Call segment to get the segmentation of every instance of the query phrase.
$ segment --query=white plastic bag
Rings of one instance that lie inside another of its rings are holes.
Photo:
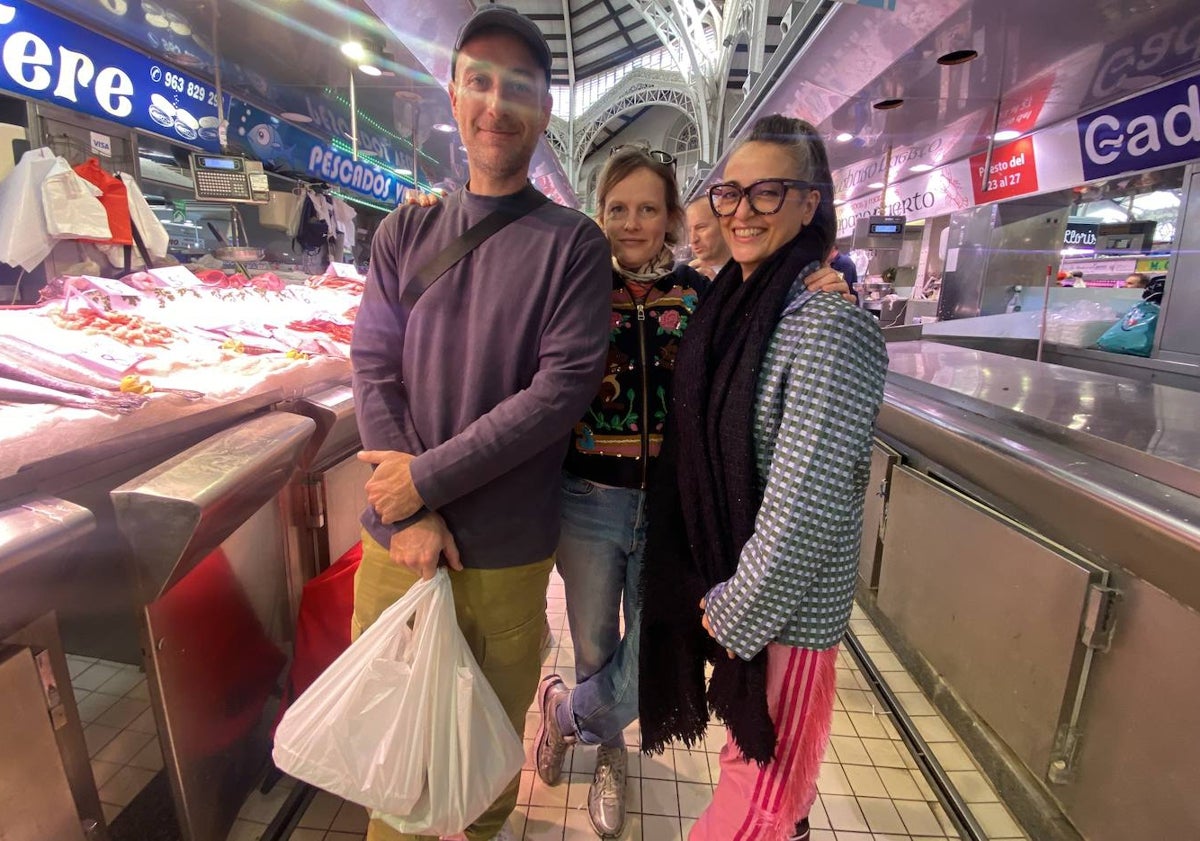
[[[112,240],[112,235],[106,209],[99,199],[102,194],[101,190],[76,173],[61,157],[53,169],[44,179],[41,187],[46,227],[50,236],[55,239],[82,239],[98,241]]]
[[[489,807],[522,768],[524,747],[490,685],[478,667],[457,624],[449,578],[443,568],[431,580],[419,582],[379,617],[290,707],[277,729],[273,754],[276,765],[288,774],[371,809],[401,832],[444,836],[462,831]]]
[[[56,243],[46,229],[41,186],[43,180],[56,165],[57,157],[47,148],[27,150],[10,174],[0,181],[0,262],[32,271],[49,255]]]
[[[1055,344],[1078,347],[1091,347],[1119,316],[1117,312],[1107,305],[1096,301],[1078,301],[1071,304],[1052,308],[1047,314],[1046,341]]]

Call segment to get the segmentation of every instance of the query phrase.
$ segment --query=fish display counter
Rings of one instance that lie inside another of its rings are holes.
[[[319,276],[302,285],[285,284],[269,273],[252,278],[220,272],[199,275],[179,268],[132,275],[122,281],[89,277],[61,278],[50,286],[38,307],[0,310],[0,486],[43,461],[60,462],[75,450],[99,451],[98,455],[110,455],[131,439],[141,445],[163,433],[228,417],[230,407],[241,416],[271,404],[300,397],[349,378],[349,340],[362,287],[361,281]]]
[[[179,827],[193,841],[223,840],[254,770],[267,761],[264,736],[272,695],[292,636],[296,594],[331,550],[357,534],[357,511],[331,508],[318,522],[298,503],[326,484],[332,497],[358,500],[365,477],[353,456],[359,446],[349,385],[349,341],[363,286],[362,278],[320,276],[293,283],[269,273],[250,276],[174,268],[122,278],[62,277],[48,286],[37,306],[0,309],[0,502],[20,514],[30,499],[53,499],[88,522],[67,548],[21,566],[24,599],[0,601],[0,625],[34,626],[61,653],[145,670]],[[197,691],[188,684],[201,667],[177,658],[204,650],[204,692],[226,691],[236,702],[248,668],[255,668],[255,699],[242,720],[213,720],[189,706]],[[66,715],[56,736],[63,768],[87,767],[86,720]],[[72,786],[88,839],[112,837],[95,803],[95,785]],[[178,574],[148,588],[147,563],[171,563]],[[227,653],[262,650],[271,657],[229,657]],[[168,640],[150,657],[147,640]]]

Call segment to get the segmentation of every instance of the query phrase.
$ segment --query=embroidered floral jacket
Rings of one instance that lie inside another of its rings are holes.
[[[638,301],[627,288],[622,277],[614,272],[612,293],[611,334],[603,381],[583,419],[575,427],[565,467],[572,474],[606,485],[645,489],[662,441],[670,398],[671,379],[681,338],[707,284],[706,278],[685,265],[680,265],[653,286],[643,301]]]

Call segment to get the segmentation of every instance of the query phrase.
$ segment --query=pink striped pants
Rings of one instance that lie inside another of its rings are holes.
[[[772,644],[768,645],[767,686],[769,712],[777,733],[776,757],[766,768],[745,760],[729,732],[720,756],[720,777],[711,803],[689,833],[689,841],[784,841],[791,836],[796,822],[807,815],[816,797],[816,782],[828,740],[835,695],[837,647],[822,651]]]

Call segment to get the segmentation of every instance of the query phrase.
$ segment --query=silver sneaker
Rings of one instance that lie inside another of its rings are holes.
[[[567,749],[576,742],[574,735],[568,736],[561,731],[556,715],[557,707],[569,700],[570,692],[559,675],[553,674],[542,679],[539,685],[537,698],[540,717],[539,725],[535,735],[534,756],[538,775],[546,785],[553,786],[560,782]]]
[[[626,779],[628,756],[624,745],[615,747],[600,746],[597,751],[596,766],[588,798],[589,816],[594,830],[602,838],[618,838],[623,831],[626,819]]]

